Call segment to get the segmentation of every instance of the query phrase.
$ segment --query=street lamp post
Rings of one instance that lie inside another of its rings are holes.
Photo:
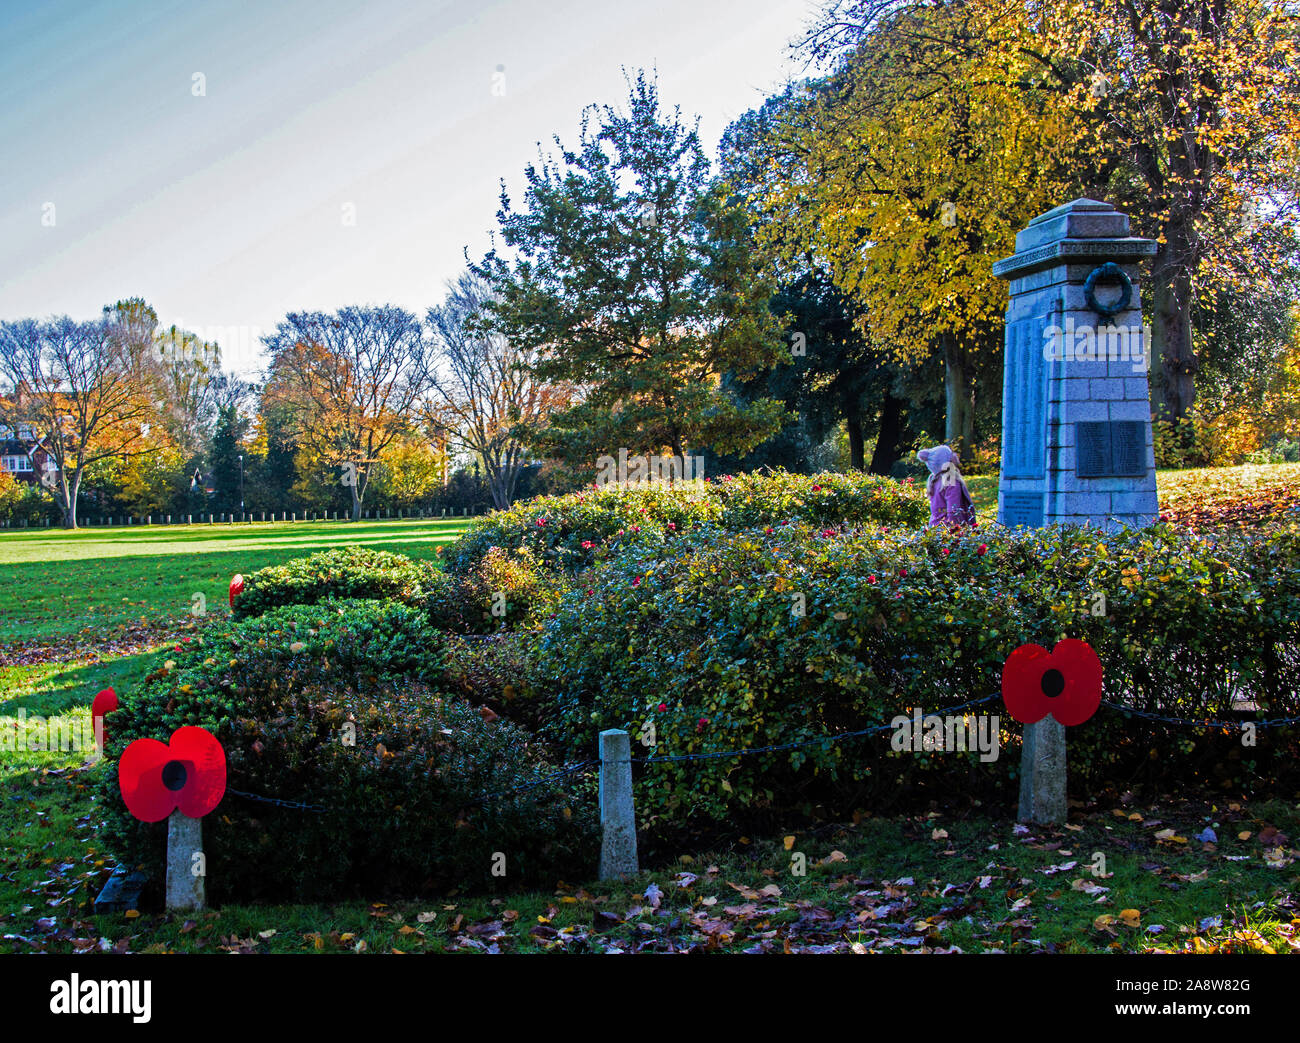
[[[240,478],[240,501],[241,521],[243,520],[244,510],[244,497],[243,486],[244,482],[243,463],[243,458],[241,453],[238,457],[239,462]]]

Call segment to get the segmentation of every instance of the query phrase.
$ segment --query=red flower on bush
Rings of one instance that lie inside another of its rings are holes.
[[[658,712],[665,712],[667,708],[665,703],[660,702],[657,708]]]
[[[163,821],[176,809],[191,818],[203,817],[220,805],[226,789],[226,760],[223,748],[217,739],[202,727],[185,726],[176,730],[167,744],[148,738],[135,740],[124,750],[118,765],[119,788],[128,809],[134,817],[146,822]]]
[[[545,518],[538,518],[536,521],[536,525],[539,527],[544,527],[546,523]]]
[[[702,730],[709,722],[708,717],[700,717],[697,723],[697,732]]]
[[[873,574],[867,576],[867,581],[868,583],[873,585],[877,583],[877,577]]]
[[[942,548],[942,552],[944,556],[949,556],[951,552],[950,548],[944,547],[946,548]]]
[[[1078,639],[1066,639],[1057,643],[1051,653],[1037,644],[1025,644],[1014,650],[1005,661],[1002,674],[1002,694],[1008,713],[1017,720],[1026,724],[1036,723],[1050,714],[1061,724],[1069,726],[1081,724],[1093,716],[1100,705],[1103,681],[1102,665],[1096,654],[1086,642]]]
[[[594,545],[593,541],[587,540],[583,540],[580,546],[584,549],[591,549]]]
[[[901,578],[907,576],[907,569],[904,568],[899,570],[899,577]]]
[[[676,526],[674,522],[668,522],[666,526],[668,530],[675,530]]]
[[[632,587],[638,587],[641,582],[641,578],[642,577],[638,576],[633,578]]]
[[[987,544],[980,544],[977,550],[977,554],[983,556],[987,551]]]
[[[232,577],[229,588],[229,604],[233,608],[236,598],[244,589],[244,579],[240,573]]]

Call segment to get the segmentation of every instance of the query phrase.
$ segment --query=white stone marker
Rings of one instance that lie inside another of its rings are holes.
[[[1050,715],[1035,723],[1024,725],[1018,815],[1019,822],[1043,825],[1061,825],[1067,820],[1067,772],[1065,727]]]
[[[611,729],[599,733],[599,748],[601,764],[599,782],[599,804],[603,835],[599,873],[601,880],[635,875],[639,870],[637,853],[629,734],[624,730]]]
[[[188,817],[178,810],[172,812],[168,819],[165,900],[167,910],[202,910],[205,906],[204,876],[194,870],[204,868],[202,858],[195,860],[195,854],[202,855],[201,820]]]

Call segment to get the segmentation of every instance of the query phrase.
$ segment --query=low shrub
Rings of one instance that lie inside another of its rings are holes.
[[[527,631],[505,631],[482,636],[447,635],[447,687],[453,693],[477,705],[485,705],[519,723],[534,728],[541,722],[542,698],[527,681],[534,635]]]
[[[361,547],[345,547],[321,552],[262,569],[246,577],[244,591],[236,597],[231,613],[237,618],[253,617],[275,607],[294,604],[310,604],[329,598],[388,598],[406,601],[418,601],[436,566],[431,563],[416,561],[403,555]]]
[[[466,572],[457,576],[439,574],[428,586],[423,603],[431,619],[440,629],[458,633],[480,634],[515,628],[531,629],[553,613],[568,585],[560,573],[544,568],[529,547],[518,547],[511,551],[494,547]]]
[[[315,604],[284,606],[249,619],[237,621],[176,646],[170,656],[171,666],[150,675],[147,684],[167,688],[188,686],[197,692],[227,690],[237,692],[268,677],[311,678],[324,682],[334,678],[339,684],[352,684],[362,680],[413,679],[435,682],[443,678],[446,662],[445,641],[420,608],[395,602],[329,599]]]
[[[555,873],[577,872],[593,858],[593,824],[585,805],[570,800],[527,731],[504,719],[487,720],[480,710],[415,677],[435,674],[427,647],[441,646],[421,612],[408,606],[365,602],[331,603],[270,612],[214,638],[195,639],[136,690],[127,694],[112,717],[105,757],[114,762],[128,743],[143,736],[165,740],[181,725],[200,725],[215,734],[226,750],[230,789],[311,805],[324,810],[279,807],[228,793],[217,811],[203,820],[209,896],[214,900],[331,899],[350,894],[415,893],[432,887],[490,888],[493,852],[506,852],[511,886],[555,880]],[[107,843],[123,863],[161,867],[166,823],[140,824],[124,809],[112,766],[95,775]]]
[[[563,496],[539,497],[474,521],[460,539],[444,549],[441,556],[450,574],[463,575],[477,567],[493,547],[511,550],[527,548],[547,569],[577,572],[627,546],[662,547],[676,544],[683,535],[708,524],[731,530],[804,521],[814,525],[855,525],[919,527],[928,519],[928,505],[917,483],[861,474],[826,474],[810,476],[775,471],[723,477],[713,481],[603,487]]]
[[[590,571],[544,629],[536,651],[531,683],[551,701],[542,730],[572,755],[589,750],[598,730],[622,726],[638,736],[653,723],[656,757],[759,749],[882,725],[919,707],[929,713],[999,692],[1002,663],[1013,648],[1030,641],[1050,648],[1066,636],[1087,639],[1102,659],[1109,700],[1176,717],[1233,717],[1233,692],[1253,700],[1264,715],[1300,714],[1296,668],[1300,626],[1297,530],[1253,542],[1240,538],[1208,540],[1173,525],[1115,534],[1056,527],[1021,534],[998,528],[972,533],[841,532],[798,526],[775,527],[769,532],[704,532],[670,554],[636,547]],[[892,752],[888,734],[733,758],[647,764],[637,798],[646,822],[702,814],[715,817],[826,792],[888,795],[932,772],[965,788],[1008,786],[1019,762],[1005,747],[1020,731],[996,699],[977,711],[1002,717],[1004,750],[997,763],[981,764],[976,756]],[[1151,730],[1107,708],[1071,733],[1070,776],[1081,783],[1157,767],[1169,777],[1249,775],[1255,754],[1236,743],[1234,764],[1219,752],[1190,766],[1183,734],[1150,742]]]

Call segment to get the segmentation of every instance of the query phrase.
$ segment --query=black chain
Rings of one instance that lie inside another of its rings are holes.
[[[284,808],[318,812],[324,812],[329,810],[326,806],[299,802],[286,801],[278,798],[268,797],[233,789],[227,787],[226,792],[235,796]]]
[[[788,751],[815,746],[821,746],[882,733],[894,729],[891,723],[811,739],[737,750],[630,759],[632,763],[646,765],[732,758]],[[1169,717],[1103,700],[1102,705],[1126,715],[1178,726],[1219,730],[1239,730],[1243,723],[1252,723],[1260,729],[1300,724],[1300,716],[1268,719],[1253,722]],[[537,780],[477,798],[472,803],[481,804],[550,783],[584,770],[599,763],[595,758],[569,765]],[[239,797],[280,807],[315,812],[326,812],[329,808],[320,805],[282,800],[227,788],[226,792]],[[1000,692],[929,713],[924,716],[946,716],[1002,698]]]
[[[865,729],[798,741],[733,751],[721,751],[693,754],[640,758],[632,758],[632,763],[649,765],[655,764],[727,758],[786,751],[818,745],[825,745],[893,730],[895,726],[891,723],[873,726]],[[924,716],[945,716],[1001,698],[1001,692],[974,699],[958,705],[929,713]]]
[[[1252,723],[1258,730],[1300,723],[1300,717],[1266,719],[1258,721],[1249,721],[1245,720],[1227,721],[1212,719],[1195,719],[1170,717],[1106,701],[1102,705],[1130,716],[1179,726],[1220,730],[1240,730],[1242,723]]]
[[[518,792],[534,788],[578,772],[598,763],[598,760],[591,759],[569,765],[538,780],[477,798],[474,803],[479,804]]]

